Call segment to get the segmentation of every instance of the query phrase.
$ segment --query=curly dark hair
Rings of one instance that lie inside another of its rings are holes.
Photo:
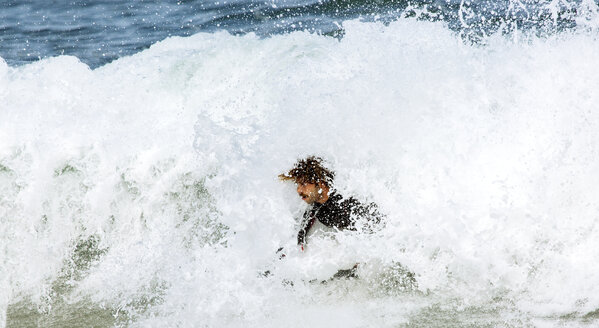
[[[278,176],[280,179],[285,181],[290,180],[300,184],[305,183],[317,184],[321,182],[330,187],[332,185],[334,177],[334,173],[323,165],[323,159],[315,156],[310,156],[306,158],[298,160],[294,166],[289,172]]]

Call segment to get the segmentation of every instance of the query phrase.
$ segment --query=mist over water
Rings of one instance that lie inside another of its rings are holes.
[[[340,39],[303,30],[267,36],[219,31],[167,38],[142,51],[93,69],[81,57],[55,56],[15,67],[0,59],[0,326],[13,327],[247,327],[332,327],[593,327],[599,307],[597,201],[599,134],[598,97],[599,69],[595,3],[576,3],[559,2],[554,8],[570,7],[572,26],[542,34],[535,29],[499,29],[472,44],[447,21],[414,16],[385,21],[350,20],[342,22]],[[323,240],[305,254],[294,250],[298,219],[305,208],[292,186],[276,179],[298,159],[312,153],[324,157],[337,174],[336,187],[342,194],[377,203],[386,217],[386,227],[373,235],[346,232],[338,236],[339,246]],[[314,283],[357,261],[360,279]],[[290,252],[281,262],[273,252],[284,245]]]

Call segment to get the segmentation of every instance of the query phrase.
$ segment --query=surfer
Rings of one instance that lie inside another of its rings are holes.
[[[308,242],[313,235],[323,231],[358,230],[358,222],[363,223],[359,226],[371,231],[382,220],[376,204],[372,203],[366,205],[362,204],[352,197],[344,198],[333,188],[334,172],[325,167],[321,158],[312,156],[306,158],[298,160],[294,166],[289,172],[279,175],[280,180],[296,182],[297,188],[297,194],[310,206],[303,215],[297,237],[297,243],[301,251],[305,251]],[[356,271],[358,264],[351,268],[338,271],[332,278],[347,277],[356,277]]]

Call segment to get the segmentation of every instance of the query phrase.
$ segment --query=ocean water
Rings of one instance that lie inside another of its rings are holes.
[[[599,180],[599,60],[599,7],[595,1],[531,2],[432,1],[422,2],[278,2],[161,2],[147,1],[2,2],[0,13],[0,327],[595,327],[599,322],[599,200],[595,194]],[[324,240],[305,253],[293,250],[298,217],[305,208],[292,186],[276,179],[298,159],[312,153],[324,157],[337,174],[336,187],[344,194],[377,203],[386,217],[386,228],[374,234],[342,233],[336,246]],[[360,262],[359,279],[320,282],[348,263]],[[291,250],[283,262],[273,253],[281,245]]]

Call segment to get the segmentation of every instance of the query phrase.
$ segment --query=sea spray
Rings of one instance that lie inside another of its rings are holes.
[[[9,327],[31,322],[46,326],[69,326],[63,317],[108,326],[295,326],[366,325],[477,326],[583,325],[594,318],[599,302],[594,275],[597,166],[597,80],[599,65],[587,59],[599,56],[599,44],[592,29],[539,38],[533,35],[515,40],[495,34],[482,45],[467,45],[443,24],[402,19],[389,24],[346,21],[342,40],[300,32],[262,39],[254,35],[198,34],[188,38],[170,38],[138,54],[93,70],[72,57],[58,57],[19,67],[0,66],[1,130],[0,165],[2,229],[2,286]],[[341,234],[343,252],[337,255],[300,254],[294,246],[297,218],[304,208],[291,186],[276,180],[297,158],[310,154],[324,156],[337,174],[336,187],[341,193],[377,203],[386,216],[386,228],[374,235]],[[320,284],[331,266],[349,256],[362,264],[361,279]],[[289,249],[289,260],[278,261],[275,252],[281,245]],[[400,283],[408,272],[418,283],[408,288]],[[260,274],[267,268],[274,273],[267,278]]]

